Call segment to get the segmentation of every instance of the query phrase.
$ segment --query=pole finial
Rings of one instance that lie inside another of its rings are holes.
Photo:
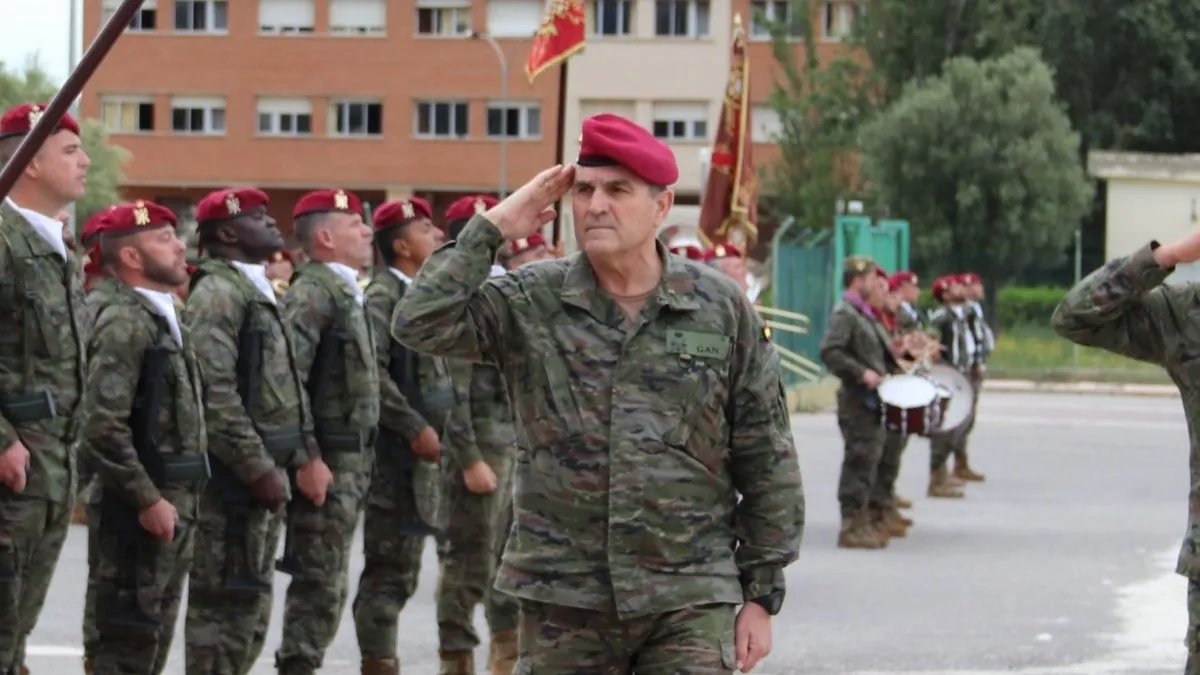
[[[735,29],[741,29],[743,24],[742,23],[741,13],[735,13],[733,19],[733,24]]]

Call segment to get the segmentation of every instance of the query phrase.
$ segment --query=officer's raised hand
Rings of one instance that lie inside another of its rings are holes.
[[[574,165],[558,165],[543,171],[498,204],[485,212],[484,216],[497,227],[506,239],[513,240],[525,238],[538,231],[555,217],[554,206],[566,195],[574,180]]]
[[[1189,263],[1200,260],[1200,230],[1195,230],[1182,239],[1169,244],[1161,245],[1154,249],[1154,259],[1163,269],[1170,269],[1179,264]]]

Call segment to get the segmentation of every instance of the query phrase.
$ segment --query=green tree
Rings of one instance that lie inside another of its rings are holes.
[[[76,221],[81,223],[98,210],[120,200],[119,185],[122,179],[121,168],[130,156],[124,149],[109,143],[107,132],[98,120],[86,119],[81,121],[83,145],[91,160],[86,194],[76,203]],[[35,58],[30,58],[22,70],[12,70],[0,61],[0,111],[20,104],[32,102],[48,102],[58,90],[58,86],[39,64]]]
[[[914,229],[912,252],[917,267],[928,274],[972,270],[989,279],[989,291],[1018,278],[1025,271],[1057,263],[1093,196],[1093,187],[1079,163],[1079,135],[1073,131],[1065,113],[1056,102],[1053,74],[1034,49],[1021,47],[1000,58],[979,61],[961,56],[944,63],[941,75],[907,86],[898,100],[861,131],[863,173],[891,213],[920,225]]]

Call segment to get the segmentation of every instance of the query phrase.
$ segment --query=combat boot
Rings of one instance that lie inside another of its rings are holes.
[[[955,466],[953,472],[954,477],[966,482],[985,482],[985,476],[974,471],[970,468],[968,460],[967,453],[964,451],[960,453],[955,453]]]
[[[94,661],[93,657],[85,655],[83,659],[83,668],[85,675],[93,675],[94,669]]]
[[[73,509],[71,517],[71,523],[78,525],[87,525],[87,515],[86,504],[82,503],[77,503]]]
[[[843,516],[842,523],[837,542],[838,548],[869,549],[878,549],[887,546],[887,537],[881,537],[868,521],[865,512],[860,512],[853,516]]]
[[[361,675],[400,675],[400,665],[398,659],[364,659],[361,664]]]
[[[904,538],[907,534],[907,526],[900,521],[893,518],[889,515],[890,511],[886,509],[874,509],[871,513],[871,518],[877,531],[884,537],[888,539],[895,538]]]
[[[915,523],[912,519],[905,516],[894,505],[888,508],[885,513],[885,517],[892,518],[897,520],[905,525],[905,527],[910,527]]]
[[[945,466],[932,472],[927,492],[927,496],[934,498],[943,498],[960,499],[965,496],[961,489],[953,484],[949,480],[949,473]]]
[[[898,495],[893,497],[893,504],[895,508],[902,509],[909,509],[913,508],[913,502],[909,500]]]
[[[440,659],[439,675],[475,675],[475,664],[473,651],[456,651],[452,652],[444,651],[439,651]]]
[[[909,528],[913,524],[912,520],[904,518],[897,510],[890,508],[882,511],[882,522],[885,529],[891,537],[902,538],[906,537]]]
[[[506,630],[491,636],[489,664],[491,675],[512,675],[518,658],[518,646],[516,630]]]
[[[27,666],[21,665],[18,670],[18,675],[30,675],[30,671]]]

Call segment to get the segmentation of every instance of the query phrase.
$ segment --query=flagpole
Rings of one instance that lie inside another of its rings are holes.
[[[566,132],[565,128],[566,120],[567,97],[566,96],[569,59],[563,59],[559,66],[558,103],[556,145],[556,164],[565,164],[565,140]],[[562,209],[560,205],[556,213],[553,225],[552,236],[553,245],[557,246],[562,240]]]

